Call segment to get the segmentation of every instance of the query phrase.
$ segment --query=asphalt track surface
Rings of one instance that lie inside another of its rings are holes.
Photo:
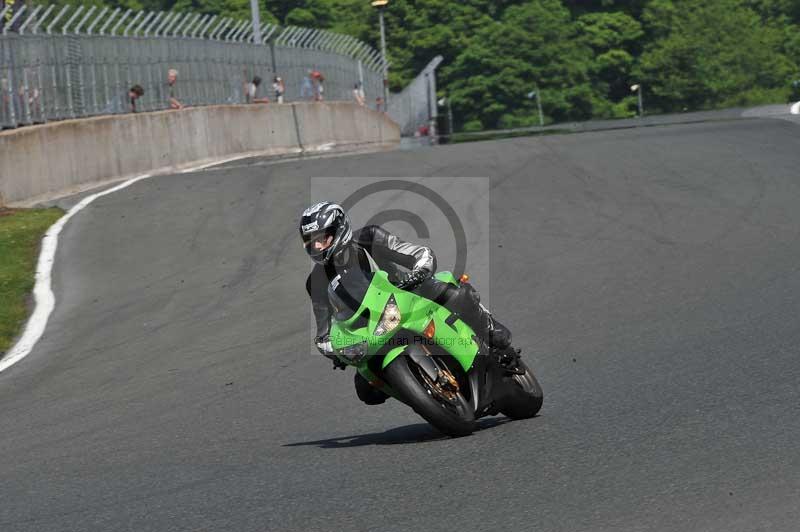
[[[530,138],[275,164],[258,162],[144,181],[95,202],[66,225],[57,256],[53,282],[58,303],[44,336],[30,356],[0,376],[0,531],[520,530],[565,531],[792,531],[800,524],[800,358],[800,171],[800,126],[787,120],[752,119]],[[517,423],[490,417],[471,438],[444,439],[400,403],[366,407],[353,395],[351,373],[332,372],[327,361],[311,354],[304,280],[310,266],[297,240],[296,220],[309,200],[309,176],[491,176],[492,308],[510,327],[546,391],[540,416]]]

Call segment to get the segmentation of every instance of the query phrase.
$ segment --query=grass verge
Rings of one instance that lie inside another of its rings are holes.
[[[58,208],[14,210],[0,208],[0,355],[6,352],[28,317],[28,303],[35,280],[35,270],[41,238],[48,228],[65,213]]]

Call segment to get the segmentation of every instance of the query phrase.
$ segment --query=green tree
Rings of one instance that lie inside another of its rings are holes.
[[[749,0],[746,4],[760,14],[764,19],[783,20],[792,22],[796,24],[800,24],[800,3],[796,0]]]
[[[168,8],[177,11],[191,11],[204,14],[210,14],[233,18],[239,20],[247,20],[251,18],[251,13],[250,0],[178,0]],[[260,9],[260,15],[262,22],[277,22],[276,18],[268,11],[265,9],[264,2],[261,2]],[[144,1],[142,0],[124,0],[127,1]]]
[[[568,7],[573,14],[578,16],[586,13],[599,12],[623,12],[633,17],[638,18],[649,0],[564,0],[564,4]]]
[[[644,24],[655,40],[646,45],[638,66],[637,71],[650,95],[650,100],[663,110],[671,111],[683,108],[696,109],[727,105],[742,105],[784,98],[788,90],[788,81],[796,67],[781,51],[784,35],[772,27],[765,25],[759,15],[739,0],[718,0],[706,4],[687,0],[654,0],[643,13]]]
[[[582,42],[592,50],[593,56],[589,64],[589,73],[594,93],[594,117],[614,117],[629,116],[633,113],[628,108],[633,102],[630,97],[629,86],[639,40],[644,34],[640,23],[629,15],[622,12],[596,12],[583,15],[578,19],[578,30]]]
[[[568,10],[557,0],[533,0],[524,4],[511,6],[504,12],[501,21],[491,23],[478,32],[467,47],[445,71],[454,107],[458,114],[460,123],[479,122],[485,127],[500,127],[537,123],[538,117],[534,102],[525,96],[536,87],[540,90],[544,111],[552,120],[583,119],[592,116],[592,92],[588,82],[588,62],[592,52],[577,39],[577,27]]]

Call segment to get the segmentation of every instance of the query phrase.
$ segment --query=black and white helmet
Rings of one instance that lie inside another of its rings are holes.
[[[303,212],[300,223],[300,232],[306,251],[315,263],[326,265],[352,241],[351,223],[348,216],[340,205],[329,202],[320,202],[310,207]],[[325,250],[318,250],[314,245],[315,241],[328,236],[334,237],[331,243]]]

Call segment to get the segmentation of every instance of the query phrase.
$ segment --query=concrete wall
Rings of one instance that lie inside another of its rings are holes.
[[[197,107],[183,110],[111,116],[65,121],[0,132],[0,205],[25,204],[37,199],[70,193],[104,182],[148,172],[173,170],[192,163],[196,164],[241,154],[266,155],[288,154],[327,149],[388,148],[400,143],[400,128],[383,114],[346,102],[310,103]]]

